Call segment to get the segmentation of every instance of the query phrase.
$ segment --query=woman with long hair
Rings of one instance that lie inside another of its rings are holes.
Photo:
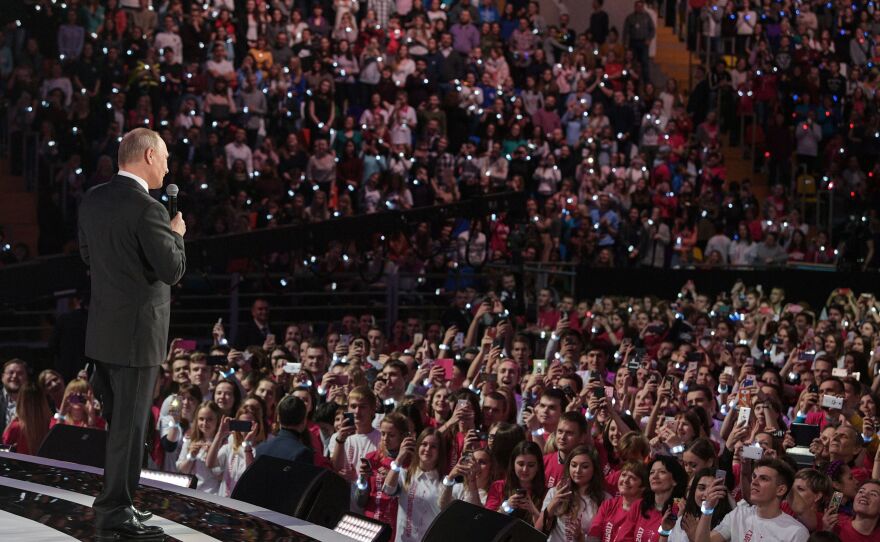
[[[52,418],[51,410],[43,394],[37,386],[29,382],[21,386],[16,403],[16,415],[6,428],[2,436],[2,444],[9,446],[15,446],[14,452],[21,454],[36,454],[42,442],[49,430],[49,423]]]
[[[237,411],[241,401],[241,391],[237,384],[232,380],[224,379],[216,383],[213,393],[212,402],[221,410],[223,415],[227,416],[231,416]]]
[[[197,476],[197,485],[195,489],[216,495],[220,487],[222,470],[218,467],[208,468],[207,461],[208,450],[217,432],[223,414],[219,406],[214,401],[205,401],[198,408],[194,423],[184,438],[179,458],[176,463],[177,471],[184,474],[191,474]]]
[[[247,402],[238,409],[236,421],[250,422],[251,429],[246,433],[239,430],[232,431],[230,423],[232,419],[228,417],[223,417],[218,430],[215,434],[207,453],[206,460],[206,466],[210,469],[220,469],[222,474],[218,494],[225,497],[229,497],[238,481],[246,470],[254,461],[254,448],[266,439],[267,435],[265,424],[262,416],[255,415],[253,408],[248,406]]]
[[[161,417],[158,424],[160,443],[164,454],[162,470],[169,472],[174,472],[182,447],[183,438],[189,430],[195,418],[198,407],[202,402],[203,398],[200,388],[190,383],[180,384],[177,394],[171,398],[166,416]]]
[[[512,457],[513,451],[519,443],[525,440],[525,432],[522,427],[516,424],[504,422],[497,422],[488,430],[487,449],[493,460],[494,469],[490,476],[492,481],[503,480],[509,463]]]
[[[409,420],[401,413],[393,412],[385,416],[379,425],[380,439],[379,449],[368,453],[361,461],[355,496],[356,503],[363,509],[365,516],[396,526],[397,522],[399,496],[386,485],[386,476],[392,471],[403,467],[396,462],[400,453],[404,453],[411,457],[415,454],[415,440],[410,434]]]
[[[487,497],[486,508],[492,510],[510,514],[531,524],[537,522],[541,514],[540,509],[545,493],[545,480],[543,468],[543,455],[541,449],[536,443],[528,441],[522,441],[512,451],[505,478],[492,483]]]
[[[687,490],[688,480],[686,472],[676,458],[669,456],[656,456],[651,464],[649,474],[649,490],[644,495],[638,507],[633,507],[627,525],[630,533],[620,533],[625,538],[634,537],[639,532],[643,533],[641,537],[642,542],[657,542],[659,535],[659,530],[664,516],[668,517],[667,512],[671,508],[674,499],[684,497]]]
[[[46,397],[50,404],[50,408],[57,411],[62,403],[66,386],[62,375],[56,371],[51,369],[47,369],[40,372],[37,380],[37,384],[40,390]]]
[[[604,490],[604,484],[598,460],[591,448],[584,446],[578,446],[571,451],[566,460],[562,479],[559,485],[549,489],[543,504],[543,512],[536,527],[549,535],[548,542],[566,542],[570,540],[579,540],[587,533],[602,502],[611,497]]]
[[[306,406],[306,415],[307,421],[306,428],[309,438],[309,446],[314,452],[314,463],[318,466],[324,466],[328,468],[332,468],[324,454],[325,449],[323,441],[321,437],[320,426],[313,421],[314,413],[318,400],[313,387],[301,385],[294,388],[291,394],[304,402]]]
[[[462,456],[457,464],[453,466],[448,475],[444,477],[442,492],[440,498],[440,508],[445,509],[453,499],[466,501],[479,506],[485,506],[489,488],[492,482],[491,476],[494,470],[494,462],[491,455],[487,449],[480,448]]]
[[[696,527],[702,515],[701,504],[706,498],[706,493],[715,480],[716,471],[712,468],[704,468],[695,473],[690,484],[685,503],[684,510],[678,511],[678,520],[674,519],[674,512],[670,506],[664,515],[662,525],[663,530],[672,530],[667,542],[689,542],[696,539]],[[729,499],[721,499],[714,509],[711,520],[711,528],[716,527],[731,510]]]
[[[443,386],[434,386],[428,390],[427,398],[429,419],[428,424],[434,427],[439,427],[447,422],[451,414],[451,407],[447,400],[450,393],[449,389]]]
[[[698,438],[691,442],[682,454],[682,463],[691,483],[697,473],[705,469],[715,468],[717,464],[718,451],[710,439],[702,438]]]
[[[439,498],[442,486],[441,481],[442,475],[443,441],[442,436],[436,428],[428,427],[421,432],[414,445],[402,446],[397,458],[398,466],[388,471],[384,482],[385,490],[395,494],[399,494],[396,527],[396,542],[420,542],[434,518],[440,513]]]

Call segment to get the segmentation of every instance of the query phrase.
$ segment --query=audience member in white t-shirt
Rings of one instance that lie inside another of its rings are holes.
[[[781,504],[794,484],[794,472],[786,463],[777,459],[765,459],[756,463],[748,489],[743,488],[750,504],[744,500],[713,529],[710,528],[711,512],[722,498],[728,498],[723,479],[717,479],[707,493],[702,516],[696,530],[696,542],[806,542],[809,537],[809,532],[801,523],[781,510]]]
[[[329,444],[329,452],[333,469],[350,482],[356,481],[357,475],[357,469],[361,459],[368,453],[377,449],[381,434],[371,425],[376,412],[377,397],[368,386],[358,386],[349,393],[348,400],[348,412],[353,414],[354,421],[352,425],[348,420],[344,421],[342,427],[331,438]]]

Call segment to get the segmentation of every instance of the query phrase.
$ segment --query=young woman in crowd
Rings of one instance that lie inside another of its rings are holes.
[[[62,402],[66,386],[62,375],[56,371],[51,369],[47,369],[40,372],[37,382],[39,388],[49,400],[50,406],[54,411],[58,410]]]
[[[667,511],[672,507],[674,499],[682,499],[687,491],[688,478],[684,469],[676,458],[671,456],[656,456],[650,465],[649,476],[649,491],[645,492],[638,506],[631,509],[627,524],[621,536],[623,540],[634,538],[640,533],[641,541],[656,542],[659,536],[662,519]]]
[[[453,499],[462,500],[481,506],[485,506],[490,486],[493,481],[491,475],[494,469],[494,464],[491,454],[484,448],[478,448],[463,455],[444,478],[439,501],[441,509],[445,509]]]
[[[486,501],[486,508],[513,515],[529,523],[533,524],[538,521],[545,492],[545,485],[543,467],[543,453],[536,443],[528,441],[522,441],[514,447],[507,470],[505,478],[492,483]]]
[[[45,397],[38,387],[30,383],[27,383],[20,388],[16,403],[15,416],[6,427],[2,435],[2,445],[12,447],[12,451],[21,454],[36,454],[45,437],[49,431],[49,426],[52,419],[51,411]]]
[[[235,420],[239,422],[246,422],[250,424],[250,429],[246,431],[231,428],[232,418],[223,417],[210,445],[205,460],[205,467],[214,470],[219,469],[221,473],[221,479],[217,494],[226,497],[231,496],[234,487],[245,471],[254,461],[254,448],[265,440],[267,436],[263,419],[245,404],[240,407]]]
[[[379,426],[380,440],[379,449],[368,453],[360,462],[358,468],[359,477],[356,483],[355,501],[359,507],[363,509],[366,516],[396,526],[399,496],[395,487],[389,487],[386,483],[386,477],[390,471],[397,471],[404,467],[396,461],[402,451],[407,459],[415,456],[415,439],[411,436],[409,420],[401,414],[393,412],[384,417]]]
[[[79,378],[70,382],[66,387],[59,410],[52,419],[51,426],[60,423],[74,426],[104,429],[107,424],[100,415],[100,404],[94,399],[88,382]]]
[[[178,472],[185,474],[191,474],[197,477],[197,489],[208,493],[217,494],[222,480],[222,471],[218,466],[208,467],[207,462],[208,452],[218,430],[221,419],[223,415],[219,406],[212,401],[205,401],[199,406],[192,426],[183,441],[176,467]]]
[[[163,462],[164,470],[173,472],[176,468],[176,464],[180,455],[184,439],[192,426],[199,406],[202,402],[202,393],[200,388],[192,384],[184,383],[178,389],[178,393],[170,400],[168,414],[160,419],[158,424],[160,443],[163,453]]]
[[[399,469],[392,468],[386,475],[385,488],[393,494],[399,494],[396,527],[396,542],[420,542],[434,518],[440,513],[439,503],[443,485],[441,481],[443,476],[440,470],[443,456],[443,438],[435,428],[428,427],[421,432],[413,447],[407,446],[403,447],[397,457]]]
[[[696,471],[692,477],[683,509],[675,510],[671,507],[664,513],[661,528],[666,531],[671,530],[665,541],[663,535],[659,537],[660,542],[691,542],[696,540],[696,526],[702,515],[701,505],[706,499],[706,493],[716,478],[717,469],[705,468]],[[711,527],[716,527],[731,510],[730,502],[724,498],[718,504],[712,514]]]
[[[549,534],[549,542],[566,542],[570,540],[580,540],[588,533],[599,508],[604,501],[611,498],[604,490],[604,485],[596,456],[592,449],[585,446],[577,446],[568,454],[563,473],[563,477],[559,484],[549,489],[544,499],[542,514],[535,527]]]

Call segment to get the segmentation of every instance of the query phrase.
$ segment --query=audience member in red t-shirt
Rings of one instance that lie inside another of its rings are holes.
[[[602,503],[592,523],[588,536],[594,539],[598,538],[602,542],[612,542],[618,540],[618,532],[625,524],[632,510],[637,510],[641,498],[647,483],[647,473],[643,464],[634,462],[624,463],[620,471],[618,487],[619,496],[607,500]]]
[[[539,446],[533,442],[523,441],[516,445],[511,454],[512,459],[507,470],[505,478],[492,483],[489,489],[485,507],[490,510],[511,514],[533,525],[541,512],[544,495],[546,491],[542,463],[543,455]]]
[[[588,433],[588,426],[584,416],[579,412],[565,412],[559,422],[556,432],[556,451],[544,455],[543,461],[544,465],[545,484],[547,488],[553,487],[562,480],[565,461],[569,452],[576,447],[583,444],[584,438]]]
[[[880,483],[872,480],[863,483],[859,488],[853,503],[853,516],[842,513],[825,513],[825,529],[831,529],[843,542],[880,542],[880,529],[877,528],[880,521]]]
[[[673,502],[674,498],[683,498],[687,490],[688,478],[684,469],[675,457],[667,456],[657,456],[651,465],[649,476],[649,491],[645,492],[642,499],[634,504],[630,509],[626,520],[615,540],[629,542],[657,542],[659,537],[659,528],[664,515]]]

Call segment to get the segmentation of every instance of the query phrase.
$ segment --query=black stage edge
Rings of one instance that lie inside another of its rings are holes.
[[[185,540],[209,542],[213,541],[352,542],[349,538],[322,527],[236,500],[214,496],[156,481],[142,479],[135,497],[135,507],[153,512],[154,517],[148,524],[162,526],[166,532],[165,541]],[[24,519],[38,522],[57,531],[61,540],[66,536],[85,542],[95,540],[94,515],[91,504],[102,488],[101,470],[82,465],[11,453],[0,453],[0,510]],[[7,539],[1,532],[0,539]]]

